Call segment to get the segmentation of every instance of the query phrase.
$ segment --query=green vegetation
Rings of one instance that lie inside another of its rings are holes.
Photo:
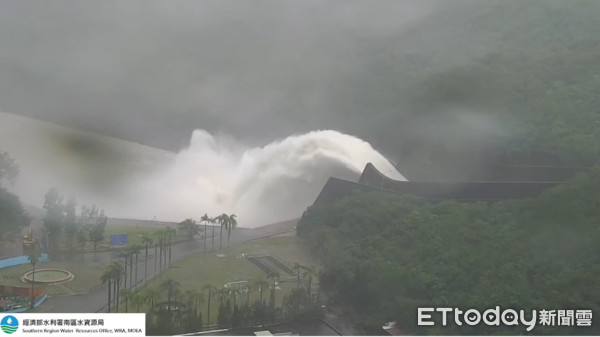
[[[20,234],[22,227],[29,225],[30,220],[23,208],[18,197],[5,189],[0,185],[0,240],[6,240],[11,239]],[[19,167],[11,157],[5,152],[0,152],[0,184],[3,180],[7,180],[11,183],[15,182],[19,172]]]
[[[341,123],[340,128],[368,140],[397,161],[405,149],[415,157],[401,159],[401,164],[423,175],[443,179],[456,164],[456,156],[462,151],[474,152],[490,143],[501,146],[514,158],[526,158],[530,152],[546,152],[554,154],[573,166],[596,164],[600,155],[600,121],[598,111],[600,87],[600,26],[597,19],[600,15],[600,2],[592,0],[566,1],[559,0],[521,1],[453,1],[408,30],[386,36],[355,41],[361,51],[352,65],[355,70],[337,82],[344,83],[329,93],[336,104],[332,107],[346,117]],[[442,159],[440,153],[450,153]]]
[[[315,270],[314,261],[296,237],[273,237],[265,239],[250,241],[238,246],[206,254],[202,253],[193,255],[173,265],[143,287],[135,290],[127,289],[118,290],[124,283],[116,280],[123,280],[126,272],[122,265],[118,267],[111,265],[102,276],[102,282],[108,284],[113,302],[111,310],[121,312],[145,312],[149,314],[149,332],[156,334],[175,333],[197,331],[206,326],[236,327],[263,322],[306,318],[318,314],[318,298],[314,297],[318,290],[316,274],[305,272]],[[270,254],[276,256],[286,263],[295,263],[295,267],[300,271],[300,276],[267,275],[241,255],[243,254]],[[233,286],[228,288],[224,285],[236,281],[249,281],[238,289]],[[274,291],[268,290],[276,281],[279,289]],[[182,309],[175,312],[169,311],[171,305]],[[122,273],[115,273],[114,268],[120,268]],[[116,309],[115,298],[120,305]],[[309,293],[314,294],[309,301]],[[161,324],[155,325],[159,318]]]
[[[101,264],[84,263],[55,262],[41,263],[37,262],[35,269],[49,268],[64,269],[74,274],[75,278],[71,281],[57,285],[36,284],[35,288],[44,288],[50,296],[64,296],[84,293],[101,286],[100,277],[104,268]],[[0,280],[0,284],[5,285],[23,287],[31,286],[31,283],[22,281],[22,276],[27,272],[32,270],[32,265],[26,264],[2,269]]]
[[[298,226],[298,234],[324,266],[320,282],[335,304],[354,309],[359,326],[367,333],[377,333],[384,322],[397,321],[401,329],[417,334],[522,334],[524,327],[451,326],[417,327],[417,307],[450,307],[483,310],[497,306],[527,310],[591,309],[595,312],[600,310],[600,289],[596,280],[600,279],[600,266],[598,244],[600,237],[600,212],[598,194],[600,187],[600,167],[587,173],[580,175],[570,184],[550,189],[535,199],[488,204],[447,202],[429,204],[415,198],[392,196],[384,194],[356,194],[333,204],[311,208],[306,212]],[[598,325],[592,328],[562,327],[545,327],[537,325],[533,334],[599,334]]]

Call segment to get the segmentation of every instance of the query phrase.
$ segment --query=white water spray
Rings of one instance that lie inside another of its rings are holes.
[[[223,213],[236,213],[241,227],[253,227],[298,217],[314,200],[326,181],[331,176],[356,180],[368,162],[393,179],[406,180],[388,160],[361,139],[332,130],[310,132],[302,135],[291,136],[258,148],[247,148],[231,139],[215,137],[203,130],[196,130],[192,136],[190,146],[178,154],[172,166],[165,172],[161,172],[145,189],[141,211],[152,211],[156,217],[166,219],[198,218],[201,214],[217,215]]]
[[[262,147],[250,148],[228,137],[215,137],[201,129],[193,133],[189,147],[175,154],[116,139],[88,133],[14,115],[0,113],[0,151],[8,151],[20,166],[21,172],[15,186],[7,185],[27,204],[40,208],[45,194],[52,187],[56,187],[63,195],[76,197],[79,204],[95,204],[104,209],[110,217],[180,221],[189,217],[197,219],[205,213],[213,216],[223,213],[236,213],[241,227],[253,227],[298,217],[315,199],[330,176],[356,181],[368,161],[391,178],[405,180],[386,159],[363,140],[335,131],[316,131],[288,137]]]

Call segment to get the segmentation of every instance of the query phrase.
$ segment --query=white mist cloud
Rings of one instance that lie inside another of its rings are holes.
[[[290,136],[262,147],[248,148],[227,137],[215,137],[203,130],[195,130],[189,147],[179,153],[170,168],[160,173],[142,188],[146,195],[154,196],[148,202],[155,216],[162,218],[198,217],[205,212],[216,215],[223,213],[234,213],[238,215],[240,225],[251,227],[300,216],[303,210],[312,203],[328,178],[332,176],[356,179],[369,161],[379,169],[395,179],[406,180],[386,159],[366,142],[353,136],[331,130],[315,131],[300,135]]]
[[[215,135],[203,130],[195,130],[188,147],[176,154],[158,150],[138,144],[84,132],[19,116],[0,113],[0,151],[8,151],[21,167],[21,173],[15,186],[9,186],[25,203],[39,207],[43,206],[44,194],[53,186],[66,196],[74,196],[80,204],[95,204],[105,209],[109,216],[116,217],[180,221],[189,217],[198,219],[204,212],[214,216],[223,213],[237,213],[240,227],[253,227],[298,217],[315,199],[330,176],[356,180],[369,161],[387,175],[396,179],[405,180],[387,160],[368,143],[356,137],[331,130],[315,131],[292,136],[257,147],[250,147],[231,137],[224,135]]]

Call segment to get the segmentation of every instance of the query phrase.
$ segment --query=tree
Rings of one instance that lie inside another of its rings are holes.
[[[19,172],[19,167],[17,163],[10,156],[7,152],[0,152],[0,181],[6,179],[12,184],[14,184],[18,176]]]
[[[154,308],[155,303],[159,301],[161,297],[161,293],[158,289],[152,288],[148,288],[143,291],[143,296],[146,302],[146,303],[150,304],[150,310],[152,311]]]
[[[176,281],[170,278],[168,278],[159,285],[162,290],[167,292],[167,299],[170,303],[172,299],[174,294],[178,291],[180,286],[179,282]]]
[[[78,232],[77,224],[76,207],[77,206],[75,198],[70,197],[65,207],[64,227],[65,231],[68,250],[72,252],[74,244],[75,239]]]
[[[176,230],[173,228],[169,227],[167,228],[168,240],[168,249],[169,261],[168,259],[169,267],[171,264],[171,254],[173,242],[172,240],[176,237]]]
[[[147,277],[147,273],[148,253],[148,248],[153,244],[153,240],[146,234],[145,233],[142,237],[141,241],[145,248],[145,258],[144,263],[145,261],[144,276],[144,282],[146,282]]]
[[[131,298],[132,298],[133,292],[131,289],[123,289],[121,293],[121,296],[122,298],[125,302],[125,313],[129,312],[128,311],[128,304]]]
[[[293,268],[296,272],[297,280],[297,285],[296,289],[299,289],[300,287],[300,275],[301,277],[300,269],[303,267],[300,264],[296,263],[295,263]]]
[[[274,272],[269,275],[270,283],[270,297],[269,301],[270,313],[270,319],[273,320],[275,319],[275,308],[276,310],[275,293],[278,282],[279,276],[278,272]]]
[[[140,312],[141,305],[145,302],[144,294],[142,292],[135,290],[131,298],[132,304],[133,305],[136,307],[136,312]]]
[[[154,254],[155,266],[154,271],[156,275],[157,269],[157,264],[159,264],[159,267],[160,268],[162,268],[162,266],[159,262],[159,261],[162,256],[162,231],[160,230],[154,233],[155,238],[154,239],[154,248],[155,252]],[[159,251],[158,249],[160,246],[161,250]],[[159,273],[160,273],[160,269],[159,269]]]
[[[124,283],[124,287],[127,288],[127,280],[128,272],[127,274],[129,264],[129,260],[130,254],[129,247],[126,247],[120,251],[118,256],[122,258],[123,258],[123,273]]]
[[[207,319],[206,324],[209,325],[210,323],[210,317],[211,301],[212,293],[218,289],[212,285],[208,284],[202,287],[203,290],[207,290],[208,291],[207,302]]]
[[[137,284],[137,270],[138,260],[139,254],[142,248],[140,244],[136,243],[127,246],[123,251],[123,255],[126,260],[126,265],[129,265],[129,288]],[[135,258],[135,263],[134,261]]]
[[[215,225],[218,221],[218,217],[214,218],[210,218],[210,222],[212,227],[212,232],[211,241],[212,241],[211,245],[211,249],[214,250],[214,246],[215,230]]]
[[[113,261],[104,271],[101,277],[102,284],[108,284],[108,312],[111,312],[111,304],[113,301],[113,295],[116,300],[117,304],[116,309],[118,312],[118,284],[121,278],[123,272],[123,268],[121,264],[117,261]],[[110,286],[112,282],[112,287]]]
[[[201,329],[202,325],[202,317],[198,307],[199,307],[199,303],[203,302],[203,294],[193,290],[186,290],[183,296],[186,304],[185,323],[185,327],[184,327],[186,331],[197,331]]]
[[[220,244],[219,249],[223,248],[222,247],[222,235],[223,229],[228,227],[229,225],[229,216],[226,214],[224,213],[217,217],[217,220],[220,226]]]
[[[9,240],[13,239],[21,233],[23,227],[28,226],[30,223],[31,219],[24,210],[18,197],[1,187],[0,188],[0,240]]]
[[[185,219],[185,220],[181,222],[178,224],[180,232],[190,240],[193,240],[196,234],[197,236],[198,232],[198,228],[196,222],[192,219]]]
[[[222,328],[229,328],[231,325],[232,308],[231,303],[228,298],[226,301],[222,302],[220,306],[219,306],[217,322],[218,326]],[[224,295],[223,289],[220,290],[221,294]]]
[[[94,250],[98,249],[96,244],[104,239],[104,235],[105,229],[107,222],[107,217],[104,212],[104,210],[101,210],[99,215],[96,216],[94,212],[91,213],[91,218],[93,222],[92,226],[89,233],[90,239],[94,244]],[[95,209],[95,206],[92,208]]]
[[[63,213],[64,207],[62,202],[62,198],[56,188],[51,188],[46,194],[43,208],[46,210],[46,214],[44,218],[44,226],[47,242],[48,249],[49,253],[54,253],[58,249],[58,245],[62,228],[64,214]]]
[[[83,253],[85,248],[85,244],[87,241],[87,229],[84,227],[79,227],[77,231],[77,241],[81,249],[82,253]]]
[[[108,285],[108,313],[112,312],[111,311],[111,291],[112,271],[109,265],[104,271],[101,276],[101,282],[103,285],[106,284]]]
[[[14,184],[19,172],[19,168],[15,161],[11,158],[7,152],[0,152],[0,240],[11,239],[15,236],[20,234],[23,227],[29,225],[31,220],[24,210],[18,197],[1,187],[2,180],[6,179],[12,184]]]
[[[228,246],[229,248],[229,244],[231,233],[237,226],[236,214],[232,214],[228,216],[227,217],[226,227],[228,234]]]
[[[258,291],[259,293],[259,302],[262,303],[263,303],[263,292],[264,290],[269,288],[269,282],[266,280],[262,278],[255,281],[254,286]]]
[[[206,213],[201,217],[201,222],[204,223],[204,243],[203,250],[204,248],[204,253],[206,253],[206,249],[207,231],[207,223],[211,220]]]
[[[317,276],[315,269],[310,267],[303,266],[304,271],[303,276],[304,279],[308,278],[307,287],[307,293],[308,298],[311,303],[313,299],[312,294],[312,284],[313,276]]]
[[[31,291],[31,308],[32,310],[35,306],[35,297],[34,293],[35,277],[35,269],[37,264],[39,260],[39,250],[37,246],[37,244],[33,249],[31,253],[28,257],[29,262],[32,266],[32,271],[31,276],[32,274]]]
[[[119,305],[120,299],[120,287],[122,280],[122,279],[125,274],[125,268],[117,261],[115,261],[110,264],[112,278],[114,287],[114,291],[116,311],[118,312]]]

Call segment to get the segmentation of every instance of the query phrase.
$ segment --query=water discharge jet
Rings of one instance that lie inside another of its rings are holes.
[[[8,151],[21,168],[16,184],[3,186],[17,193],[24,203],[40,208],[44,201],[44,194],[54,186],[65,196],[74,196],[79,204],[95,205],[105,209],[108,216],[118,218],[152,219],[180,221],[188,217],[198,219],[202,214],[217,215],[223,213],[236,213],[239,217],[239,226],[252,227],[297,217],[313,202],[329,177],[356,180],[369,161],[383,173],[396,180],[405,180],[386,159],[366,142],[353,136],[330,130],[316,131],[291,136],[260,147],[250,147],[229,137],[212,135],[206,131],[198,130],[193,133],[189,146],[178,153],[167,152],[138,144],[10,114],[0,113],[0,151]]]
[[[196,130],[193,134],[189,147],[180,152],[167,170],[158,174],[147,189],[146,195],[161,195],[154,201],[152,210],[158,212],[155,216],[170,218],[176,214],[195,217],[202,212],[217,214],[224,212],[237,214],[240,220],[240,226],[251,227],[300,216],[303,211],[315,198],[329,176],[356,180],[367,163],[371,162],[382,172],[393,179],[406,180],[383,155],[373,149],[370,144],[356,137],[331,130],[314,131],[273,142],[263,147],[247,148],[234,140],[224,137],[215,137],[203,130]]]

